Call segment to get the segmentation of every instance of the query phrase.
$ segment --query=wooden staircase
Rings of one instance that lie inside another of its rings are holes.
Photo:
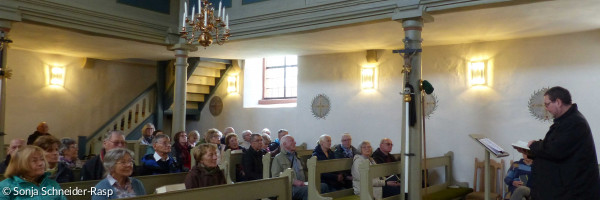
[[[200,109],[200,105],[205,101],[213,88],[221,77],[224,72],[227,68],[226,64],[200,60],[191,75],[188,79],[187,84],[186,105],[186,109]]]

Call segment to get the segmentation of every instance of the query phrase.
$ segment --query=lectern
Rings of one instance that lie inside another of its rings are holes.
[[[484,176],[484,200],[490,200],[490,164],[490,153],[494,154],[497,158],[509,156],[509,154],[503,149],[491,140],[483,135],[479,134],[470,134],[469,136],[472,138],[485,149]]]

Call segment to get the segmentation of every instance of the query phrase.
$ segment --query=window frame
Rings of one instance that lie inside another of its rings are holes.
[[[276,66],[268,67],[269,69],[278,68],[282,68],[284,69],[283,82],[283,87],[284,91],[283,93],[284,97],[265,97],[266,91],[266,79],[267,65],[266,67],[267,61],[266,63],[267,58],[263,58],[262,61],[263,68],[262,73],[263,77],[262,78],[263,81],[262,86],[262,99],[258,101],[259,105],[277,104],[296,103],[297,101],[297,90],[296,92],[296,96],[292,97],[287,97],[287,68],[295,67],[297,70],[298,66],[299,65],[287,65],[286,61],[287,58],[284,57],[284,65],[282,66]],[[296,87],[297,89],[297,84]]]

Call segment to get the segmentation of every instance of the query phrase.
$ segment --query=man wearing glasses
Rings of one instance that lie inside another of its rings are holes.
[[[181,172],[181,170],[175,159],[168,155],[171,151],[171,142],[169,136],[165,135],[158,135],[152,140],[152,145],[155,150],[155,154],[148,154],[143,157],[141,162],[142,164],[142,175],[152,175],[159,174],[174,173]]]
[[[112,149],[119,148],[126,148],[126,143],[124,135],[121,131],[114,130],[106,133],[104,137],[103,145],[103,149],[102,149],[100,154],[89,160],[83,165],[81,172],[81,179],[85,181],[86,180],[98,180],[103,179],[104,172],[103,159],[106,152]],[[135,175],[135,169],[134,172]]]
[[[596,150],[590,127],[586,119],[578,110],[577,104],[573,104],[571,98],[569,91],[564,88],[558,86],[549,89],[544,95],[545,109],[554,116],[553,125],[551,125],[543,140],[537,141],[533,140],[529,142],[530,152],[518,149],[521,153],[528,153],[531,158],[535,161],[532,165],[531,192],[532,199],[580,199],[593,200],[600,199],[600,182]]]
[[[392,141],[388,138],[385,138],[381,140],[379,148],[374,152],[373,152],[372,156],[374,160],[377,164],[392,162],[397,162],[396,158],[392,155],[390,153],[392,149],[393,145]]]

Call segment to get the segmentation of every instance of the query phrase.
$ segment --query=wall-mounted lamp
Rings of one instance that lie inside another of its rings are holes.
[[[65,68],[61,66],[50,66],[49,80],[49,84],[53,86],[64,86],[65,76]]]
[[[486,85],[487,83],[487,60],[483,61],[471,61],[469,64],[469,69],[471,77],[471,78],[470,82],[472,86],[481,85]]]
[[[363,66],[361,70],[361,88],[364,90],[369,90],[376,89],[377,77],[377,68],[373,66],[367,65],[368,66]]]
[[[228,93],[232,94],[237,93],[238,93],[238,76],[236,75],[229,75],[227,81],[228,81],[228,85],[227,89]]]

